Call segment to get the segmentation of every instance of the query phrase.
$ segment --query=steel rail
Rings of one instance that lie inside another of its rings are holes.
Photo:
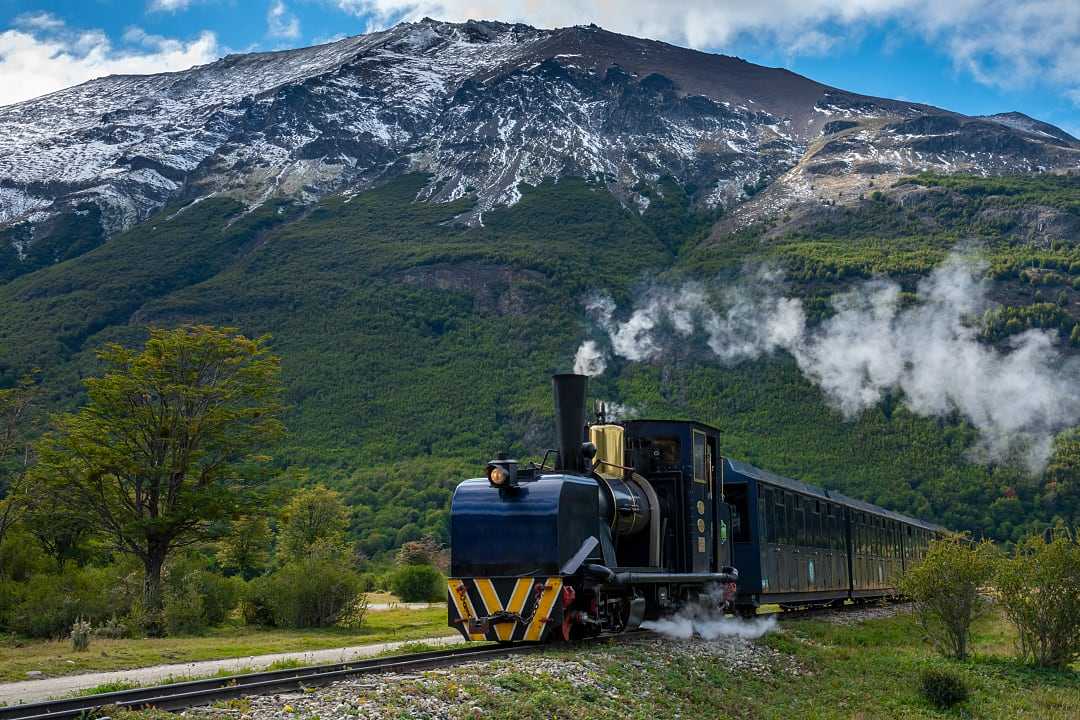
[[[487,659],[536,651],[549,645],[526,645],[469,647],[368,659],[352,662],[319,665],[211,678],[107,693],[9,706],[0,708],[0,720],[58,720],[89,717],[101,708],[112,707],[135,709],[151,707],[163,710],[177,710],[246,695],[264,694],[331,682],[355,675],[413,671],[454,664],[472,659]]]

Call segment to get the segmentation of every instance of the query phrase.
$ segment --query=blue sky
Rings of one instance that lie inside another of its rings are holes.
[[[971,114],[1019,110],[1080,135],[1080,0],[758,0],[753,3],[719,0],[506,0],[50,0],[0,0],[0,103],[12,102],[111,72],[173,70],[233,52],[303,46],[348,34],[356,34],[422,15],[455,20],[477,17],[527,21],[544,27],[593,22],[613,30],[742,57],[761,64],[783,66],[828,84],[863,93],[929,103]]]

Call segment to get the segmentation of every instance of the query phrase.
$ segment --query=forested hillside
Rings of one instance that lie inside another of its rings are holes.
[[[1063,345],[1080,345],[1080,235],[1080,179],[1073,177],[988,178],[923,176],[882,187],[852,206],[820,206],[736,230],[690,209],[693,190],[668,181],[640,191],[651,199],[645,212],[627,209],[602,186],[571,178],[528,189],[514,206],[483,212],[481,226],[455,224],[473,200],[436,203],[414,201],[428,178],[411,174],[359,195],[330,197],[308,208],[281,201],[250,211],[231,199],[213,198],[165,210],[80,256],[45,266],[0,284],[0,382],[8,386],[36,367],[50,408],[73,407],[81,400],[80,378],[96,369],[93,351],[108,341],[142,342],[148,326],[195,322],[237,327],[250,337],[270,333],[286,387],[288,434],[273,454],[281,484],[320,479],[341,490],[354,509],[352,531],[365,553],[378,555],[429,532],[445,541],[448,491],[500,449],[529,458],[552,444],[549,374],[573,367],[575,349],[589,331],[584,303],[601,291],[625,308],[655,284],[694,280],[716,289],[737,281],[748,262],[767,261],[785,271],[790,293],[802,299],[813,323],[833,313],[829,298],[857,281],[880,274],[896,278],[907,293],[955,247],[977,245],[990,264],[991,296],[1002,307],[977,319],[983,340],[1006,348],[1010,337],[1030,327],[1055,329]],[[847,421],[782,351],[755,361],[721,364],[692,338],[643,363],[615,362],[592,382],[592,394],[643,415],[696,418],[722,429],[726,454],[953,527],[1008,540],[1057,518],[1080,524],[1080,433],[1062,435],[1047,469],[1034,475],[1018,464],[973,464],[968,455],[977,433],[958,416],[936,419],[916,416],[897,396]]]

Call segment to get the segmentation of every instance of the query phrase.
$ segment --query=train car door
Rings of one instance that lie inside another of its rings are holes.
[[[691,452],[692,456],[692,478],[686,490],[689,521],[692,572],[709,572],[713,555],[713,516],[711,510],[713,506],[713,484],[715,476],[714,461],[715,453],[705,432],[695,429],[692,432]]]

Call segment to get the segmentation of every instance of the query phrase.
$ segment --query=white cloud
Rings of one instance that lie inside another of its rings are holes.
[[[275,0],[270,6],[267,13],[267,32],[272,37],[292,39],[297,39],[301,35],[299,19],[289,11],[283,0]]]
[[[913,34],[938,47],[952,58],[955,66],[985,85],[1015,87],[1041,81],[1067,89],[1077,89],[1075,77],[1080,76],[1080,3],[1075,0],[755,0],[680,0],[677,5],[665,0],[401,0],[331,0],[341,9],[371,19],[372,28],[428,16],[457,21],[473,18],[528,22],[546,28],[595,22],[616,32],[665,40],[698,49],[722,49],[739,37],[760,40],[790,55],[822,54],[847,41],[855,41],[868,24],[892,23],[894,32]]]
[[[129,29],[123,38],[124,47],[116,47],[102,30],[70,28],[55,16],[39,13],[16,18],[13,29],[0,32],[0,77],[5,79],[0,85],[0,105],[11,104],[110,74],[142,74],[180,70],[212,61],[221,55],[215,35],[205,31],[194,39],[185,41],[148,34],[138,28]]]
[[[150,0],[148,7],[149,11],[176,12],[187,8],[191,4],[192,0]]]

